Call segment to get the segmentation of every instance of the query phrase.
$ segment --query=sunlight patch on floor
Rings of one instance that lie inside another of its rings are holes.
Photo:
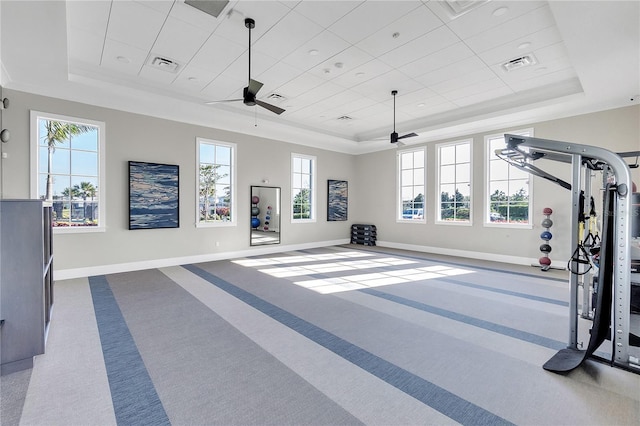
[[[395,266],[416,263],[418,262],[395,258],[380,258],[382,259],[370,260],[335,262],[300,266],[284,267],[279,267],[263,269],[259,269],[259,271],[279,278],[283,278],[306,275],[348,271],[375,268],[382,268],[390,266]]]
[[[308,280],[294,282],[294,284],[310,289],[322,294],[326,294],[376,287],[406,283],[472,273],[475,271],[441,265],[436,266],[380,272],[339,277]]]
[[[419,261],[392,257],[384,257],[372,259],[357,259],[374,255],[356,251],[346,251],[338,253],[280,256],[266,258],[246,259],[239,259],[231,262],[247,267],[257,268],[261,272],[278,278],[309,277],[310,279],[298,281],[293,281],[296,285],[313,290],[321,294],[325,294],[406,283],[472,273],[475,271],[452,266],[440,265],[387,270],[387,268],[415,264]],[[373,272],[315,279],[310,277],[319,275],[364,270],[364,269],[381,270]],[[304,262],[310,263],[303,265],[293,265]]]
[[[258,258],[238,259],[231,262],[242,266],[251,267],[265,266],[298,263],[317,261],[321,261],[334,260],[346,258],[357,258],[374,256],[372,254],[354,251],[347,251],[338,253],[317,254],[290,256],[281,256],[265,258]]]

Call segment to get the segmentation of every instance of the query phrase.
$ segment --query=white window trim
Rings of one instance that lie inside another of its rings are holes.
[[[291,184],[290,188],[291,188],[289,203],[291,211],[291,223],[315,223],[317,220],[317,184],[316,186],[317,178],[317,157],[310,155],[294,153],[291,153],[290,174]],[[294,184],[293,176],[294,164],[294,158],[310,159],[312,167],[311,172],[311,218],[307,219],[295,219],[294,217],[293,200],[294,196],[293,192]]]
[[[42,118],[51,120],[86,124],[98,127],[98,143],[99,165],[98,176],[100,189],[98,197],[98,212],[99,222],[98,226],[74,227],[54,227],[52,231],[56,234],[68,234],[83,233],[106,232],[106,187],[105,166],[106,124],[103,122],[82,118],[31,110],[30,115],[30,196],[33,199],[38,199],[38,181],[39,161],[38,120]]]
[[[484,139],[485,165],[484,169],[485,175],[485,186],[483,206],[483,226],[488,227],[503,228],[526,229],[533,229],[533,220],[532,216],[533,208],[533,200],[534,182],[533,175],[530,175],[529,184],[529,210],[528,214],[529,220],[529,224],[505,223],[495,223],[490,221],[489,216],[490,192],[489,157],[489,140],[501,137],[504,138],[505,134],[521,135],[525,134],[531,137],[534,136],[534,128],[526,128],[524,129],[515,130],[489,135],[485,135]]]
[[[226,227],[233,226],[237,226],[237,205],[236,188],[237,184],[236,175],[236,161],[237,145],[233,143],[197,137],[196,138],[196,162],[195,185],[195,224],[196,228]],[[200,143],[216,145],[226,146],[231,148],[231,207],[231,220],[226,222],[221,221],[217,222],[200,222],[199,201],[200,179],[199,181],[200,159]]]
[[[473,138],[437,144],[435,147],[436,159],[436,183],[435,190],[436,198],[434,223],[437,225],[465,226],[473,226],[473,202],[474,204],[473,189]],[[443,147],[463,144],[465,143],[469,144],[470,152],[470,162],[469,160],[470,174],[469,189],[471,196],[469,211],[470,209],[469,220],[464,222],[452,221],[445,221],[440,219],[441,214],[441,210],[440,174],[440,160],[439,149]]]
[[[427,187],[426,183],[427,179],[427,156],[426,147],[423,146],[415,148],[399,150],[396,153],[396,223],[403,223],[426,224],[427,198]],[[424,180],[423,185],[424,191],[423,219],[405,219],[402,217],[403,213],[403,206],[401,180],[402,167],[401,164],[401,155],[410,152],[422,152],[424,157]]]

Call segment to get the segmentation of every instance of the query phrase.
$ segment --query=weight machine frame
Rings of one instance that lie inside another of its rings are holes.
[[[506,148],[495,152],[497,156],[517,168],[555,183],[572,191],[571,241],[575,243],[579,238],[578,214],[580,209],[580,195],[583,185],[591,196],[591,171],[600,170],[611,173],[615,179],[615,210],[613,289],[611,333],[612,351],[612,363],[617,366],[638,371],[640,367],[640,361],[629,354],[631,283],[630,236],[631,232],[631,175],[629,167],[622,157],[639,156],[640,152],[633,152],[617,154],[604,148],[558,141],[510,134],[505,134]],[[570,282],[569,330],[568,348],[578,350],[578,322],[579,276],[571,273]],[[567,163],[572,165],[572,177],[571,184],[550,174],[531,163],[539,159],[543,159]],[[584,182],[581,172],[581,167],[585,167]],[[588,301],[588,294],[584,294],[583,303]],[[589,293],[588,283],[584,288],[584,293]]]

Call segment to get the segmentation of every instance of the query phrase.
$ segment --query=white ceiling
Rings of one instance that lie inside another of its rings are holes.
[[[405,142],[419,142],[546,119],[630,105],[640,92],[640,2],[636,1],[367,1],[230,1],[217,19],[178,0],[4,1],[0,3],[3,80],[4,86],[248,133],[318,145],[347,152],[365,152],[389,147],[388,135],[393,130],[393,90],[397,90],[396,107],[396,130],[401,134],[415,131],[420,135]],[[207,101],[241,98],[248,79],[248,31],[243,22],[248,16],[257,22],[252,32],[251,77],[264,84],[257,97],[287,110],[281,115],[237,102],[206,105]],[[502,64],[529,54],[536,63],[507,73]],[[155,57],[167,58],[178,64],[175,73],[149,65]]]

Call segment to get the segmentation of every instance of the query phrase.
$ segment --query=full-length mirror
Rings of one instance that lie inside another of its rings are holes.
[[[281,196],[279,187],[251,186],[251,237],[250,246],[273,244],[280,244],[280,230]]]

